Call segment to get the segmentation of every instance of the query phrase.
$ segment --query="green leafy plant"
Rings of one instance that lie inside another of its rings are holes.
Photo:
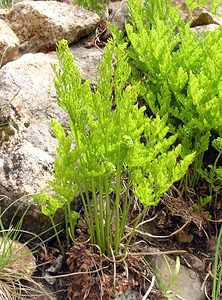
[[[195,8],[199,7],[203,7],[207,6],[207,7],[212,13],[216,13],[217,11],[218,6],[221,5],[222,1],[220,0],[211,0],[213,1],[205,0],[186,0],[186,5],[188,9],[189,12],[193,11]]]
[[[216,250],[215,255],[214,265],[213,274],[213,281],[212,296],[212,300],[216,300],[220,299],[221,286],[222,276],[222,264],[220,263],[219,262],[219,254],[221,246],[222,234],[222,226],[221,226],[217,240]]]
[[[164,119],[156,118],[148,118],[144,113],[145,107],[139,107],[137,101],[139,89],[139,84],[133,85],[128,84],[131,70],[127,61],[126,50],[126,43],[116,46],[115,42],[108,43],[103,60],[99,68],[99,73],[96,88],[92,91],[88,80],[83,83],[80,75],[66,41],[61,41],[58,45],[57,54],[60,66],[54,66],[55,76],[55,85],[59,104],[68,114],[70,118],[70,129],[67,133],[58,122],[52,120],[53,131],[58,141],[57,156],[54,166],[54,180],[50,182],[56,197],[62,202],[71,202],[78,193],[81,197],[90,233],[91,243],[97,245],[103,253],[110,255],[113,248],[115,255],[121,251],[120,247],[124,234],[125,227],[133,201],[138,198],[144,207],[134,223],[134,228],[125,244],[125,250],[131,239],[137,225],[149,205],[155,205],[159,202],[159,198],[173,183],[181,178],[194,158],[194,154],[187,155],[184,159],[180,159],[181,146],[172,146],[176,139],[176,135],[170,135]],[[69,213],[67,215],[70,223]]]
[[[192,32],[187,24],[182,21],[180,15],[173,6],[171,1],[161,0],[157,0],[143,1],[129,0],[130,22],[132,23],[126,25],[127,36],[130,42],[129,53],[134,73],[134,80],[139,80],[143,83],[141,89],[141,95],[146,101],[150,114],[164,116],[168,117],[167,123],[172,133],[178,133],[178,139],[183,147],[183,155],[195,151],[196,155],[193,167],[187,174],[185,178],[185,185],[191,187],[195,187],[199,180],[200,174],[198,170],[202,168],[203,157],[205,152],[208,148],[212,132],[220,133],[222,124],[221,113],[222,113],[221,86],[222,63],[218,63],[222,57],[221,44],[222,46],[222,30],[220,29],[202,36],[197,37],[196,33]]]
[[[54,221],[55,214],[57,210],[62,208],[63,207],[64,207],[65,215],[67,215],[68,207],[70,203],[58,201],[60,200],[49,195],[46,193],[41,193],[33,196],[33,201],[42,207],[42,213],[47,216],[50,220],[56,236],[57,241],[59,245],[61,251],[63,254],[63,248],[60,239],[58,230],[56,225]],[[66,234],[67,242],[69,245],[69,224],[66,223]],[[74,234],[72,231],[71,237],[74,238]],[[67,216],[66,219],[67,221]]]
[[[11,203],[7,208],[0,212],[0,292],[2,300],[6,300],[36,299],[36,297],[40,296],[45,292],[41,285],[36,283],[31,277],[32,274],[35,268],[35,262],[32,256],[39,244],[29,250],[26,245],[36,239],[36,236],[30,232],[22,230],[22,225],[26,214],[29,208],[29,205],[18,219],[18,215],[17,215],[22,205],[17,207],[9,223],[6,228],[4,215],[8,213],[8,210],[14,209],[14,204],[22,199],[20,198]],[[18,242],[22,233],[28,234],[35,237],[30,238],[27,242],[22,244]],[[32,283],[32,288],[26,283],[28,282]],[[0,196],[0,201],[6,197],[4,196]],[[42,245],[43,242],[39,236],[38,238],[41,242]]]
[[[176,257],[175,268],[173,272],[172,271],[172,267],[169,262],[167,258],[164,256],[163,256],[167,269],[169,277],[167,282],[164,280],[160,270],[156,269],[155,274],[157,279],[158,287],[162,295],[167,299],[171,300],[176,298],[176,297],[175,293],[171,291],[171,289],[175,283],[177,281],[180,270],[180,260],[178,256]]]
[[[0,8],[7,9],[11,8],[12,4],[12,1],[10,0],[1,0],[0,3]]]
[[[92,10],[98,13],[99,15],[103,16],[107,13],[110,1],[110,0],[78,0],[74,0],[75,3],[81,6],[82,6],[87,9]]]
[[[213,165],[208,165],[208,167],[203,170],[199,170],[201,177],[205,179],[210,185],[210,195],[202,199],[201,204],[203,206],[213,201],[216,206],[218,195],[218,194],[221,190],[222,184],[222,168],[221,166],[217,166],[220,158],[222,154],[222,138],[218,137],[212,141],[212,146],[219,152],[215,160]]]

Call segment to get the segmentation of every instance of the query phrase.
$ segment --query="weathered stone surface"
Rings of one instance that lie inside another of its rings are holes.
[[[25,52],[27,48],[33,52],[50,50],[54,49],[58,40],[67,39],[69,43],[71,43],[91,33],[96,27],[100,19],[98,15],[77,6],[72,6],[65,3],[54,1],[24,1],[16,4],[9,12],[7,16],[7,21],[12,29],[18,36],[22,45],[22,50]]]
[[[48,122],[45,120],[49,120],[53,117],[65,122],[66,118],[64,113],[57,105],[56,98],[56,94],[53,81],[54,75],[51,65],[57,63],[56,54],[54,52],[47,54],[40,53],[36,54],[26,54],[17,60],[9,63],[0,70],[0,109],[4,106],[10,105],[15,109],[18,114],[31,120],[44,120],[43,124]],[[97,49],[86,49],[79,43],[72,46],[71,50],[75,57],[76,62],[82,72],[83,80],[90,79],[93,84],[95,83],[95,76],[99,62],[102,56],[102,52]]]
[[[202,11],[201,13],[194,18],[191,24],[191,27],[195,27],[200,26],[207,25],[211,24],[222,25],[222,18],[218,17],[207,11]]]
[[[9,238],[8,240],[3,242],[3,238],[1,236],[0,238],[0,254],[1,256],[6,254],[6,253],[10,254],[8,263],[7,264],[3,270],[3,271],[7,277],[7,273],[19,274],[19,276],[24,276],[28,277],[32,275],[36,268],[35,258],[27,246],[24,245],[17,241],[13,241]]]
[[[96,83],[96,74],[99,63],[102,58],[103,54],[102,50],[101,50],[97,48],[89,49],[85,48],[82,44],[82,42],[72,45],[70,48],[75,58],[75,60],[81,72],[83,80],[89,79],[94,86]]]
[[[32,144],[29,141],[25,140],[20,143],[14,137],[6,143],[1,147],[0,170],[1,180],[0,185],[0,189],[3,194],[10,197],[15,196],[19,197],[26,194],[37,192],[45,186],[48,179],[50,179],[50,174],[52,170],[53,158],[47,152],[40,149],[36,147]]]
[[[55,97],[56,96],[53,83],[53,72],[50,63],[56,63],[55,54],[49,55],[40,53],[38,54],[28,54],[15,61],[9,63],[0,70],[0,98],[1,96],[0,108],[4,117],[0,122],[6,125],[0,127],[0,194],[8,196],[1,203],[1,208],[5,209],[17,198],[43,190],[51,176],[55,150],[57,143],[55,139],[51,136],[49,124],[51,117],[55,117],[61,121],[67,119],[62,111],[58,108]],[[52,226],[48,218],[42,215],[39,207],[26,198],[26,202],[22,200],[15,203],[12,208],[4,216],[4,221],[7,225],[18,207],[20,217],[30,204],[31,205],[24,219],[23,228],[36,234],[40,234]]]
[[[120,7],[118,8],[113,17],[111,20],[112,23],[118,28],[122,30],[125,30],[125,23],[128,19],[129,17],[128,13],[127,2],[126,0],[122,0],[121,3]]]
[[[127,2],[126,0],[122,0],[122,1],[117,3],[113,3],[111,7],[112,11],[109,21],[113,24],[119,29],[125,32],[125,23],[129,18],[128,10],[127,6]],[[109,29],[107,29],[103,36],[103,37],[105,40],[111,37],[111,33]]]
[[[46,120],[52,117],[59,117],[58,107],[56,111],[56,95],[53,83],[53,72],[51,64],[56,63],[55,53],[49,54],[37,53],[39,54],[26,54],[17,60],[9,63],[2,68],[0,72],[0,100],[1,98],[0,109],[3,105],[7,106],[9,103],[17,112],[21,116],[26,117],[29,119],[42,120]]]
[[[0,201],[1,211],[7,210],[1,219],[7,227],[13,218],[15,221],[20,220],[26,210],[28,209],[24,217],[22,228],[27,231],[39,235],[52,227],[51,223],[48,217],[42,215],[40,207],[32,202],[31,197],[24,197],[24,195],[31,194],[43,190],[46,185],[46,181],[51,178],[51,174],[53,162],[53,157],[46,149],[54,153],[56,145],[56,140],[50,135],[48,126],[39,125],[34,123],[29,125],[25,119],[23,119],[11,109],[7,113],[7,121],[6,125],[1,127],[0,134],[0,195],[7,195]],[[56,224],[63,221],[63,215],[59,211],[55,220]],[[43,239],[53,233],[53,229],[42,236]],[[29,239],[34,236],[25,234],[23,239]],[[37,238],[35,242],[40,242]],[[15,211],[17,214],[14,219]],[[18,197],[20,199],[15,201]]]
[[[138,292],[134,290],[129,290],[127,291],[123,294],[118,294],[115,298],[115,300],[136,300],[140,299],[140,296]]]
[[[26,194],[33,193],[44,187],[51,174],[56,145],[56,140],[51,136],[50,119],[55,118],[64,124],[67,124],[68,118],[62,110],[58,107],[56,99],[56,94],[53,82],[54,74],[50,63],[57,63],[55,53],[47,54],[40,53],[36,54],[27,54],[15,61],[9,63],[0,70],[0,109],[4,111],[4,107],[9,108],[9,125],[2,128],[0,136],[0,148],[1,158],[0,171],[1,175],[0,184],[0,191],[12,198],[19,197]],[[75,55],[76,61],[83,71],[83,80],[89,77],[95,84],[95,73],[102,54],[98,49],[91,51],[82,47],[80,44],[71,48]],[[1,123],[8,122],[6,116],[6,121],[2,120]]]
[[[198,32],[196,33],[200,34],[207,32],[210,32],[215,30],[219,28],[220,26],[216,24],[208,24],[210,25],[206,25],[193,27],[190,29],[194,32]]]
[[[3,66],[0,72],[0,124],[6,124],[0,127],[0,194],[8,196],[1,203],[2,210],[7,207],[16,199],[25,195],[35,193],[43,190],[47,186],[47,182],[51,177],[57,141],[52,137],[49,123],[51,118],[55,118],[63,124],[67,124],[68,118],[62,110],[58,107],[56,99],[56,93],[53,82],[54,74],[50,63],[57,63],[55,52],[48,54],[39,53],[35,54],[25,54],[20,58]],[[91,50],[83,48],[79,43],[72,47],[78,65],[80,65],[83,72],[83,79],[91,78],[93,83],[95,83],[95,73],[102,54],[98,49]],[[31,204],[24,221],[24,229],[32,232],[38,234],[51,227],[51,223],[48,218],[43,216],[39,207],[26,199],[19,211],[20,217],[25,209]],[[8,211],[4,217],[6,225],[8,224],[21,202],[19,201],[14,204],[14,208]],[[56,217],[56,222],[63,221],[62,214],[58,213]]]
[[[16,35],[7,24],[4,20],[0,19],[0,67],[5,64],[9,61],[16,57],[18,55],[19,41],[19,40]]]
[[[167,256],[163,257],[164,256],[156,256],[151,263],[154,268],[157,279],[163,282],[166,289],[172,291],[175,295],[174,299],[181,299],[204,300],[205,298],[204,294],[201,290],[201,281],[198,274],[192,270],[182,265],[180,265],[179,273],[174,283],[170,284],[172,279],[171,276],[174,276],[176,262]],[[172,274],[170,275],[168,267],[165,258],[169,265]]]
[[[185,255],[185,256],[188,260],[190,265],[191,265],[193,269],[200,272],[204,272],[206,268],[206,261],[202,259],[202,260],[193,254],[192,253],[188,253],[186,254]]]
[[[21,228],[23,231],[21,234],[22,241],[30,241],[30,239],[32,243],[38,244],[47,238],[54,236],[54,231],[50,219],[46,216],[42,214],[41,209],[37,204],[33,203],[32,196],[28,195],[15,200],[11,198],[7,197],[2,197],[0,203],[1,207],[1,211],[5,211],[1,218],[5,228],[8,228],[9,224],[13,223],[14,227],[23,217],[23,220]],[[64,225],[64,214],[61,209],[56,212],[54,219],[55,225],[56,223],[58,232]]]
[[[56,140],[51,136],[49,123],[51,118],[54,117],[64,123],[68,120],[64,113],[58,106],[56,100],[56,95],[53,83],[54,74],[50,63],[56,63],[55,53],[48,55],[40,53],[36,54],[26,54],[16,61],[11,62],[4,66],[0,71],[0,98],[2,99],[0,103],[0,108],[6,120],[1,123],[7,123],[5,127],[1,127],[0,142],[0,175],[0,193],[14,199],[30,193],[34,193],[45,186],[47,180],[51,178],[51,174],[56,145]]]
[[[8,12],[8,10],[6,9],[0,8],[0,19],[4,20]]]

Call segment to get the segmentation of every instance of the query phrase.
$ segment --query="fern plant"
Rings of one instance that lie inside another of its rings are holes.
[[[3,9],[10,9],[12,6],[12,1],[10,0],[1,0],[0,3],[0,8]]]
[[[213,14],[217,13],[217,9],[219,5],[220,6],[222,2],[221,0],[211,0],[213,1],[205,0],[186,0],[185,2],[189,12],[193,11],[196,8],[201,6],[202,7],[208,6],[207,7]]]
[[[85,8],[96,12],[101,16],[103,16],[107,14],[110,1],[111,0],[78,0],[74,0],[74,3],[79,5]]]
[[[208,167],[203,170],[199,170],[200,173],[202,177],[203,178],[209,183],[210,187],[210,192],[208,197],[201,199],[202,203],[200,204],[205,205],[209,203],[211,204],[213,202],[216,207],[217,202],[218,194],[221,190],[222,186],[222,167],[217,165],[222,154],[222,138],[218,137],[212,141],[212,145],[218,152],[218,153],[215,160],[213,165],[208,165]]]
[[[197,183],[199,179],[199,175],[198,171],[202,166],[203,156],[209,145],[211,135],[213,131],[220,135],[222,123],[221,115],[222,111],[221,87],[222,83],[221,77],[222,73],[222,30],[220,29],[199,37],[189,29],[190,25],[183,22],[179,14],[170,1],[162,0],[146,0],[143,5],[141,1],[133,0],[129,0],[129,8],[131,20],[131,24],[126,25],[127,36],[130,42],[129,53],[134,71],[134,80],[140,80],[144,83],[141,89],[141,94],[145,99],[151,114],[163,116],[168,115],[168,124],[172,133],[178,133],[178,138],[183,147],[183,153],[186,154],[195,151],[196,155],[193,167],[193,171],[187,174],[186,182],[190,187],[194,187]]]
[[[159,197],[176,181],[182,177],[193,160],[194,154],[186,155],[184,159],[180,159],[181,145],[173,146],[177,135],[171,135],[163,117],[147,118],[144,113],[145,107],[139,107],[137,101],[139,89],[139,84],[133,85],[128,84],[131,72],[126,53],[126,43],[116,46],[115,42],[108,43],[98,74],[97,87],[91,91],[89,80],[83,83],[80,75],[66,41],[61,41],[58,45],[57,54],[60,66],[54,66],[55,76],[55,83],[58,99],[58,104],[66,111],[70,118],[70,128],[67,133],[57,121],[52,120],[52,126],[58,142],[57,155],[54,166],[54,179],[49,183],[54,191],[55,197],[58,201],[70,203],[79,192],[84,207],[92,245],[97,245],[103,253],[110,255],[113,249],[115,254],[125,250],[133,235],[135,228],[148,206],[155,205],[159,202]],[[121,249],[121,244],[124,234],[125,226],[129,216],[133,201],[138,198],[143,206],[143,210],[138,216],[134,224],[134,229],[126,242],[125,248]]]

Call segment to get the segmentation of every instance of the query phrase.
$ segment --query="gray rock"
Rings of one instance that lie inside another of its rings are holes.
[[[16,4],[9,12],[7,16],[7,21],[9,25],[19,38],[23,47],[22,52],[30,51],[34,52],[51,50],[55,48],[57,42],[62,39],[67,39],[69,43],[76,41],[82,37],[86,36],[94,31],[100,19],[98,15],[77,6],[72,6],[65,3],[54,1],[24,1]]]
[[[0,19],[0,67],[13,59],[18,56],[19,42],[19,40],[16,35],[7,24],[4,20]]]
[[[48,54],[39,53],[35,54],[30,53],[24,55],[17,60],[9,63],[0,70],[0,109],[10,104],[19,115],[27,118],[31,123],[31,120],[45,121],[42,123],[49,123],[50,118],[55,118],[64,124],[67,122],[67,118],[64,112],[58,107],[56,99],[56,93],[53,82],[54,74],[51,65],[57,63],[55,51]],[[72,46],[71,50],[74,54],[77,64],[82,72],[83,80],[90,79],[93,84],[96,84],[95,76],[99,62],[102,56],[102,52],[96,48],[92,50],[84,48],[81,43]]]
[[[1,200],[1,212],[5,211],[1,219],[7,228],[14,218],[13,224],[16,225],[17,221],[21,219],[26,211],[22,225],[22,229],[33,234],[24,234],[22,239],[27,240],[33,237],[36,243],[41,241],[33,235],[39,235],[43,240],[54,233],[50,219],[43,215],[39,206],[33,203],[31,195],[42,190],[46,187],[47,181],[51,178],[51,174],[53,165],[53,156],[42,149],[44,145],[43,140],[48,136],[48,143],[49,147],[57,142],[51,137],[47,128],[39,134],[39,131],[35,132],[35,128],[30,128],[30,131],[26,128],[24,119],[19,118],[11,111],[8,120],[8,124],[0,130],[0,135],[2,138],[0,142],[0,194],[5,195]],[[58,211],[55,218],[55,224],[64,223],[64,219],[62,211]],[[9,128],[7,137],[1,134],[5,127]],[[43,135],[45,138],[41,140]],[[30,127],[35,125],[31,124]],[[35,141],[33,144],[32,139]]]
[[[52,153],[54,153],[57,142],[50,134],[48,125],[40,124],[38,127],[36,123],[29,125],[28,124],[27,120],[16,114],[12,109],[8,109],[5,113],[7,117],[5,125],[0,127],[0,194],[5,195],[12,201],[25,195],[35,193],[43,189],[46,185],[47,181],[51,178],[51,174],[53,165],[53,158]],[[7,208],[9,203],[5,204]],[[2,204],[1,208],[5,208]]]
[[[122,0],[120,6],[114,14],[111,20],[110,20],[118,29],[125,30],[125,22],[128,21],[129,16],[128,11],[127,2],[126,0]]]
[[[51,223],[48,218],[42,215],[40,207],[32,202],[31,198],[26,196],[40,191],[44,191],[47,186],[47,182],[51,177],[57,141],[51,136],[50,119],[55,118],[60,121],[63,125],[67,125],[68,118],[64,112],[58,107],[56,99],[56,93],[53,82],[54,74],[50,63],[57,63],[56,54],[53,52],[49,54],[38,53],[36,54],[25,54],[20,58],[3,66],[0,72],[0,141],[0,194],[7,196],[1,203],[1,208],[4,209],[13,204],[13,209],[8,210],[4,215],[4,223],[9,224],[16,210],[20,219],[26,209],[30,207],[24,220],[23,229],[30,231],[36,234],[40,234],[51,227]],[[95,73],[102,54],[98,49],[90,50],[83,48],[81,44],[72,47],[72,50],[75,54],[77,64],[81,65],[84,74],[83,79],[90,77],[95,83]],[[64,221],[61,210],[56,216],[55,223]],[[43,236],[49,236],[53,232],[52,230]],[[14,200],[23,197],[21,200]]]
[[[102,58],[103,54],[103,51],[97,48],[94,48],[88,49],[83,46],[82,42],[80,42],[70,46],[71,51],[73,54],[75,58],[75,60],[81,72],[83,80],[89,79],[92,84],[95,85],[96,83],[96,75],[99,63]]]
[[[0,97],[1,101],[0,106],[0,110],[4,105],[6,106],[10,104],[20,116],[25,117],[29,120],[50,120],[51,117],[55,117],[61,120],[65,115],[60,109],[59,111],[56,101],[56,94],[53,82],[54,74],[51,65],[52,64],[57,62],[55,53],[48,54],[38,53],[36,54],[26,54],[17,60],[9,63],[0,70]]]
[[[170,275],[165,258],[168,263],[171,270],[172,274],[174,274],[175,266],[175,261],[171,259],[167,256],[163,257],[164,256],[157,256],[155,260],[151,262],[154,268],[157,278],[164,283],[165,287],[169,286],[168,291],[172,291],[175,295],[174,299],[180,299],[191,300],[189,299],[196,300],[201,300],[205,299],[204,293],[201,290],[201,283],[200,278],[198,274],[192,270],[180,264],[179,274],[176,279],[173,285],[170,285]]]
[[[8,9],[0,8],[0,19],[5,20],[6,16],[8,12]]]
[[[187,255],[189,263],[193,269],[200,272],[204,272],[206,267],[206,265],[205,260],[202,260],[196,256],[191,253],[188,253]]]
[[[191,29],[192,31],[198,33],[198,35],[200,35],[207,32],[211,32],[219,28],[220,26],[216,24],[208,24],[210,25],[205,25],[193,27]]]
[[[112,5],[111,7],[112,11],[109,21],[119,29],[125,32],[125,22],[127,22],[129,18],[127,3],[127,1],[126,0],[122,0],[122,1]],[[111,37],[111,33],[109,29],[107,29],[105,33],[103,35],[103,39],[106,40]]]
[[[192,20],[191,27],[195,27],[200,26],[214,24],[218,25],[222,25],[222,18],[218,17],[207,11],[203,11]]]
[[[133,290],[129,290],[127,291],[123,294],[118,294],[115,298],[115,300],[136,300],[140,299],[139,293]]]
[[[67,122],[67,118],[65,114],[58,106],[55,97],[56,96],[53,81],[53,72],[50,63],[56,63],[55,55],[40,54],[29,54],[25,55],[16,61],[8,63],[0,71],[0,96],[2,100],[0,104],[0,108],[5,116],[8,125],[1,128],[0,151],[1,162],[0,167],[0,193],[4,194],[13,199],[20,197],[27,194],[32,194],[43,188],[51,177],[53,162],[53,157],[57,143],[55,139],[51,136],[49,123],[51,118],[54,117],[63,122]],[[6,106],[6,111],[3,110]]]

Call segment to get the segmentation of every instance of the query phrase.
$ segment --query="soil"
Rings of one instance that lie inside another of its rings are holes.
[[[211,270],[214,259],[216,245],[217,223],[207,220],[209,213],[217,220],[221,220],[222,216],[222,212],[218,210],[208,210],[202,207],[197,213],[194,208],[194,203],[197,202],[198,195],[193,192],[189,194],[189,199],[185,199],[184,194],[176,189],[167,194],[165,194],[158,206],[149,210],[144,220],[148,220],[154,218],[153,222],[146,223],[140,227],[133,240],[129,249],[128,254],[121,262],[117,264],[112,262],[112,260],[92,252],[88,241],[88,234],[85,221],[80,221],[77,227],[77,240],[74,245],[66,252],[66,257],[60,269],[51,275],[57,277],[54,284],[50,285],[43,278],[42,283],[54,292],[58,300],[86,299],[91,300],[104,299],[115,299],[114,286],[117,293],[123,294],[132,289],[138,293],[138,300],[144,295],[149,285],[152,278],[152,270],[148,268],[145,259],[155,258],[155,256],[149,256],[147,252],[165,252],[174,250],[175,254],[170,255],[173,260],[179,255],[181,264],[184,265],[198,273],[206,288],[206,292],[210,295],[211,291],[212,281],[209,271]],[[38,261],[41,265],[48,262],[46,266],[38,268],[38,272],[34,275],[44,277],[45,271],[58,257],[60,251],[55,247],[48,247],[45,252],[41,251],[38,255]],[[155,286],[149,296],[150,300],[165,299]],[[131,215],[137,214],[136,209]],[[137,252],[138,256],[130,255]],[[184,254],[179,252],[184,249]],[[76,273],[72,275],[69,273]]]

